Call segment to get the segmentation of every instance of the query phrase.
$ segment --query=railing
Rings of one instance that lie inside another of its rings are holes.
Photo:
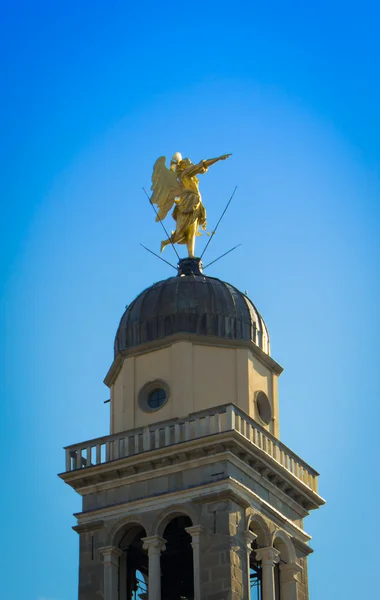
[[[267,455],[271,457],[311,489],[317,493],[318,473],[276,438],[234,405],[228,404],[189,415],[185,418],[166,421],[113,435],[106,436],[66,447],[66,472],[110,462],[109,461],[137,455],[143,452],[160,449],[177,444],[211,435],[234,430],[240,434]]]

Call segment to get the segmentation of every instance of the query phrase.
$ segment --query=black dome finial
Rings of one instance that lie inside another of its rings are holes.
[[[203,265],[201,259],[196,257],[190,257],[184,258],[179,260],[178,265],[178,276],[189,276],[193,275],[200,276],[203,274]]]

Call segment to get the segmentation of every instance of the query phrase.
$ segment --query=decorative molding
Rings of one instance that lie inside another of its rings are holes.
[[[204,527],[200,525],[195,525],[184,528],[186,529],[184,530],[191,535],[192,539],[192,544],[197,543],[199,543],[199,539],[201,535],[204,531]]]
[[[114,546],[107,546],[99,548],[99,552],[103,555],[104,563],[107,564],[115,564],[115,560],[113,559],[117,559],[124,553],[121,549]]]
[[[156,535],[152,535],[154,536],[150,536],[140,539],[143,543],[143,549],[148,551],[149,556],[154,555],[161,554],[161,552],[165,551],[166,545],[166,540],[160,536]]]
[[[90,532],[100,529],[104,528],[104,520],[94,520],[96,521],[92,521],[78,525],[72,527],[72,529],[78,533],[79,534]]]
[[[298,581],[297,575],[301,573],[303,569],[296,563],[290,563],[286,564],[280,563],[279,567],[281,574],[281,581],[284,582]]]
[[[252,548],[251,546],[257,537],[257,536],[254,532],[250,531],[245,531],[243,535],[244,535],[244,539],[246,546],[246,548],[249,553],[252,552]]]
[[[170,467],[174,473],[176,464],[180,472],[185,463],[187,470],[192,460],[197,468],[205,458],[211,463],[215,460],[218,448],[229,451],[245,468],[250,468],[261,476],[261,484],[283,494],[283,498],[302,518],[308,514],[308,510],[317,508],[326,502],[322,498],[302,481],[263,450],[234,430],[230,430],[223,432],[217,433],[157,449],[153,449],[126,457],[116,459],[89,467],[66,472],[59,475],[62,479],[79,493],[83,495],[103,489],[108,489],[127,484],[133,477],[133,482],[138,481],[137,474],[144,479],[157,476],[161,464]],[[251,460],[255,460],[255,467],[248,467]],[[242,460],[238,455],[245,452],[246,459]]]
[[[255,550],[256,558],[259,562],[260,560],[262,564],[271,564],[276,565],[280,560],[280,552],[271,546]]]
[[[144,513],[159,510],[166,511],[170,506],[183,504],[186,512],[186,503],[197,501],[201,492],[208,495],[215,494],[220,494],[227,488],[238,493],[241,498],[249,502],[252,508],[265,514],[275,525],[280,526],[289,534],[293,542],[297,539],[302,547],[308,549],[307,555],[313,551],[307,544],[311,538],[306,532],[292,521],[283,515],[268,502],[263,500],[260,496],[236,480],[227,477],[222,480],[206,483],[202,485],[184,490],[163,493],[158,495],[137,499],[75,514],[80,524],[93,520],[95,513],[106,520],[124,519],[128,516],[132,516],[138,513],[142,520]]]
[[[234,490],[230,489],[226,489],[220,492],[212,493],[201,495],[192,502],[196,503],[203,504],[215,502],[220,502],[226,500],[230,500],[235,502],[243,508],[247,508],[251,505],[249,501],[244,498]]]
[[[306,543],[294,536],[291,536],[291,539],[295,547],[298,548],[301,553],[305,556],[307,556],[311,554],[314,550]]]

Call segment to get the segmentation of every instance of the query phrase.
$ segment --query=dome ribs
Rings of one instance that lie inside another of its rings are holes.
[[[115,356],[125,349],[164,338],[179,333],[184,333],[240,340],[252,341],[269,354],[269,337],[264,321],[251,301],[235,287],[216,278],[192,274],[168,278],[153,285],[141,293],[126,310],[121,320],[115,339]]]

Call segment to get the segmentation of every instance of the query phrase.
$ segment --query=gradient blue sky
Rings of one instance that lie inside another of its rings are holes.
[[[266,319],[272,338],[272,356],[286,368],[280,380],[281,439],[321,473],[320,490],[328,504],[305,521],[316,553],[309,560],[310,600],[374,598],[377,590],[378,486],[378,316],[380,113],[379,6],[374,0],[353,4],[341,1],[300,2],[172,3],[91,2],[2,1],[0,98],[1,146],[1,352],[2,538],[3,596],[5,600],[71,600],[76,597],[78,548],[72,513],[80,509],[80,498],[55,476],[65,468],[62,446],[108,432],[108,391],[101,382],[112,360],[113,336],[125,305],[144,287],[171,274],[171,269],[141,249],[140,241],[157,251],[162,234],[140,187],[149,187],[152,165],[157,157],[180,151],[194,160],[232,151],[231,160],[215,166],[201,182],[211,228],[236,184],[240,188],[208,252],[209,261],[240,241],[244,245],[208,271],[248,292]],[[164,257],[174,260],[170,247]]]

